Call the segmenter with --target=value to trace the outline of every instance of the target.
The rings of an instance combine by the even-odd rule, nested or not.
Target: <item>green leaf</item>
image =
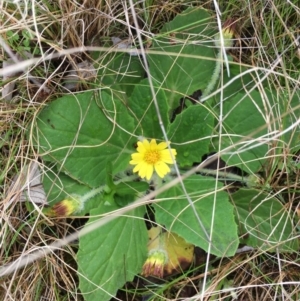
[[[120,217],[80,238],[78,257],[78,272],[80,284],[79,285],[81,291],[84,295],[86,301],[90,301],[99,300],[103,301],[110,300],[123,285],[128,281],[132,281],[135,275],[140,272],[143,264],[147,256],[147,242],[148,238],[145,223],[143,217],[145,210],[143,206],[130,212],[126,212],[126,216]],[[104,205],[89,212],[93,216],[97,216],[118,209],[117,207]],[[94,217],[89,220],[88,224],[94,223],[100,217]]]
[[[229,77],[224,63],[224,68],[222,80],[222,90],[214,96],[214,100],[220,101],[221,93],[224,100],[231,98],[236,94],[240,92],[244,94],[246,90],[250,90],[262,76],[262,75],[256,71],[255,75],[259,78],[255,81],[253,78],[253,73],[246,72],[253,69],[252,65],[248,68],[235,63],[231,65],[229,61],[230,70]],[[217,90],[221,87],[216,87]]]
[[[103,192],[103,201],[108,202],[111,204],[114,204],[114,197],[116,190],[116,186],[113,180],[113,175],[112,177],[113,172],[112,171],[112,166],[111,162],[107,162],[106,167],[106,183],[105,188]]]
[[[127,205],[137,198],[137,197],[145,194],[145,193],[149,188],[149,184],[145,182],[134,182],[130,181],[132,182],[122,182],[117,185],[115,189],[114,200],[116,204],[120,207],[123,207]]]
[[[266,123],[264,106],[265,102],[260,93],[256,91],[252,91],[248,96],[244,94],[239,93],[234,97],[224,102],[222,112],[218,111],[216,114],[219,116],[223,116],[222,123],[223,127],[222,131],[221,146],[223,150],[227,148],[229,149],[221,157],[230,165],[235,165],[249,172],[257,172],[261,167],[265,160],[268,149],[268,141],[264,142],[263,138],[268,138],[268,128]],[[215,142],[215,147],[218,148],[219,139]]]
[[[176,149],[177,153],[176,159],[181,166],[191,166],[195,162],[200,162],[203,155],[209,152],[209,146],[211,142],[211,134],[212,134],[214,118],[208,109],[202,105],[193,105],[185,110],[175,118],[175,121],[170,126],[168,133],[169,138],[172,143],[172,147]]]
[[[137,84],[143,79],[145,75],[145,71],[141,63],[139,56],[131,56],[126,53],[120,53],[112,51],[110,52],[102,52],[97,54],[99,63],[97,68],[99,69],[98,76],[101,85],[105,87],[109,87],[116,92],[120,92],[119,95],[126,93],[126,96],[130,96],[136,84]]]
[[[279,200],[261,191],[244,189],[238,189],[240,190],[231,195],[232,202],[234,203],[236,216],[239,222],[241,234],[248,234],[249,238],[244,241],[248,245],[262,250],[275,251],[275,248],[282,252],[289,252],[298,250],[298,242],[293,227],[292,221],[285,207],[281,204]]]
[[[114,184],[112,175],[113,173],[112,163],[109,160],[106,164],[106,182],[107,188],[111,191],[115,191],[116,185]]]
[[[133,182],[129,181],[131,182],[125,182],[119,183],[116,187],[116,193],[119,195],[131,195],[135,194],[136,196],[143,193],[149,189],[149,184],[145,182]]]
[[[245,93],[239,93],[232,97],[225,100],[224,99],[222,113],[219,105],[210,109],[215,111],[217,116],[222,116],[222,129],[221,146],[224,151],[228,146],[228,150],[221,157],[230,165],[236,165],[248,172],[254,173],[258,171],[265,163],[269,148],[273,147],[272,151],[277,153],[278,159],[282,153],[282,148],[294,149],[295,153],[299,148],[299,141],[300,135],[298,134],[297,127],[293,126],[298,121],[298,117],[300,113],[299,96],[297,92],[291,96],[287,93],[278,93],[278,91],[265,89],[262,94],[255,90],[247,94]],[[218,149],[219,137],[214,144],[216,149]],[[291,129],[282,135],[279,134],[288,129]],[[208,101],[205,105],[209,107]],[[275,134],[276,138],[272,139]]]
[[[215,24],[210,15],[204,9],[199,9],[191,8],[174,18],[174,20],[164,26],[159,35],[153,42],[151,50],[160,52],[159,54],[155,53],[150,53],[148,57],[151,75],[155,84],[165,90],[170,107],[173,109],[179,105],[180,98],[187,95],[190,95],[197,90],[206,88],[212,76],[215,66],[214,59],[216,56],[213,46],[213,42],[207,38],[213,36],[213,31],[210,27],[210,23]]]
[[[175,34],[177,39],[184,40],[189,39],[190,41],[194,41],[199,42],[199,36],[203,37],[201,38],[212,36],[217,32],[213,26],[209,26],[210,22],[214,22],[213,17],[208,11],[202,8],[196,7],[198,8],[193,7],[187,9],[181,13],[176,16],[173,20],[165,24],[161,30],[159,35],[166,36],[171,34]],[[174,40],[176,38],[173,36]]]
[[[292,153],[296,153],[299,149],[299,142],[300,138],[299,129],[299,125],[295,127],[294,125],[299,121],[300,111],[300,105],[299,101],[300,97],[300,93],[297,89],[289,92],[285,91],[278,93],[275,91],[270,92],[276,100],[276,104],[273,108],[273,112],[276,112],[274,117],[278,119],[278,130],[280,131],[285,130],[289,130],[279,138],[282,139],[284,143],[288,144],[288,148],[290,149]],[[282,146],[286,149],[286,144]]]
[[[128,105],[130,109],[131,109],[136,120],[136,124],[139,124],[139,126],[136,130],[135,134],[141,135],[148,138],[158,138],[162,137],[162,133],[154,103],[153,97],[149,86],[148,79],[144,79],[139,85],[137,85],[128,101]],[[169,124],[169,118],[168,114],[169,110],[169,105],[168,107],[166,96],[163,90],[158,90],[155,86],[156,95],[157,103],[164,126],[167,128]]]
[[[54,101],[49,105],[39,114],[35,129],[35,135],[36,147],[44,160],[50,161],[56,163],[59,169],[63,171],[78,181],[92,187],[97,187],[104,184],[106,177],[106,162],[111,160],[113,167],[113,174],[122,171],[128,166],[131,154],[134,150],[131,134],[134,128],[134,122],[128,113],[126,107],[121,101],[113,99],[110,94],[103,92],[100,94],[94,94],[90,92],[86,92],[76,95],[68,95]]]
[[[216,179],[208,178],[194,175],[184,180],[184,184],[188,194],[191,198],[194,204],[196,212],[206,230],[208,236],[212,235],[212,245],[210,252],[217,256],[231,256],[235,254],[239,242],[237,232],[237,226],[234,220],[233,207],[228,200],[228,194],[221,190],[221,185],[216,185]],[[188,242],[193,244],[207,251],[209,250],[209,245],[208,240],[199,223],[198,220],[186,198],[180,185],[176,185],[158,196],[162,199],[167,199],[163,201],[155,203],[155,216],[158,223],[165,225],[168,230],[176,233],[182,237]]]

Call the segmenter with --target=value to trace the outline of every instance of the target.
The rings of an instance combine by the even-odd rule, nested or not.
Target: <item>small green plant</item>
[[[275,194],[270,183],[258,173],[267,164],[269,154],[273,154],[275,165],[280,164],[282,153],[297,151],[299,135],[295,128],[299,114],[298,96],[295,91],[293,97],[278,93],[274,88],[265,88],[263,94],[248,73],[252,72],[238,64],[230,64],[230,77],[223,70],[223,58],[220,46],[227,46],[232,34],[219,36],[213,19],[205,10],[190,8],[163,27],[159,34],[153,38],[151,48],[147,56],[149,67],[147,74],[153,80],[151,86],[138,57],[132,57],[125,53],[114,53],[110,56],[98,52],[99,76],[98,89],[62,97],[50,103],[39,114],[33,129],[34,144],[48,168],[43,180],[52,206],[46,213],[57,216],[66,215],[90,215],[87,227],[104,216],[128,205],[148,193],[151,185],[157,190],[167,185],[176,178],[194,167],[206,153],[217,152],[227,164],[237,166],[244,172],[244,176],[217,171],[213,172],[205,169],[205,164],[198,166],[197,173],[183,179],[182,185],[178,184],[160,193],[153,202],[156,222],[192,244],[220,257],[234,255],[240,242],[264,250],[294,251],[298,248],[291,214]],[[128,281],[141,271],[147,256],[148,235],[144,219],[147,206],[143,204],[80,238],[77,257],[78,263],[79,287],[86,300],[108,300]],[[246,184],[233,194],[226,191],[222,182],[227,179]],[[191,102],[186,98],[201,89],[207,100],[195,99]],[[169,141],[165,141],[162,129],[162,123],[167,135]],[[157,107],[161,118],[157,117]]]
[[[21,55],[25,55],[24,52],[28,52],[31,54],[35,55],[39,55],[40,54],[40,50],[38,47],[34,46],[33,45],[32,41],[33,37],[33,35],[29,30],[25,29],[23,29],[20,33],[13,31],[10,30],[6,32],[7,37],[10,41],[11,45],[17,53]]]

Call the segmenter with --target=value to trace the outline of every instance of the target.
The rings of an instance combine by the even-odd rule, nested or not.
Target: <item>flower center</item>
[[[147,151],[144,156],[144,160],[149,164],[153,165],[157,163],[160,159],[160,155],[159,151],[155,150],[149,150],[151,151]]]

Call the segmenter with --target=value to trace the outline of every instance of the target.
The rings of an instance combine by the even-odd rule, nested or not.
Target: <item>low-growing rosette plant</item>
[[[278,93],[269,88],[260,91],[250,75],[251,69],[241,68],[239,64],[230,64],[228,71],[220,72],[224,67],[223,61],[228,61],[222,48],[228,49],[233,46],[234,28],[232,19],[219,33],[214,18],[203,9],[190,8],[163,27],[158,35],[153,37],[151,48],[147,51],[148,77],[144,78],[145,71],[140,58],[126,53],[92,54],[100,59],[95,67],[99,69],[98,80],[93,90],[66,95],[46,105],[37,118],[32,130],[35,147],[44,163],[49,167],[44,177],[43,183],[51,206],[44,211],[50,216],[90,216],[85,228],[102,218],[127,206],[150,192],[165,187],[175,179],[182,177],[178,184],[170,186],[151,200],[151,207],[155,213],[155,222],[165,228],[154,238],[148,232],[144,221],[148,206],[144,203],[80,238],[77,258],[80,290],[86,300],[109,300],[127,281],[131,281],[137,274],[163,276],[164,271],[173,271],[180,262],[170,249],[178,240],[190,251],[180,256],[190,263],[194,245],[219,257],[234,255],[240,243],[269,251],[292,251],[298,248],[291,213],[272,189],[271,185],[259,171],[268,163],[268,158],[274,151],[279,163],[281,154],[288,150],[297,151],[299,136],[294,126],[299,115],[299,101],[296,92],[292,98]],[[239,167],[240,174],[219,168],[211,169],[207,162],[202,162],[202,156],[216,152],[215,158],[221,157],[228,166]],[[223,187],[229,181],[239,183],[239,188],[233,192]],[[154,247],[149,245],[153,239],[160,240]],[[154,96],[149,81],[150,75],[154,91]],[[195,173],[183,176],[193,169]],[[170,268],[171,257],[175,265]],[[164,233],[169,233],[173,239],[167,237]],[[157,107],[161,118],[157,117]],[[162,125],[166,132],[166,137],[162,130]]]

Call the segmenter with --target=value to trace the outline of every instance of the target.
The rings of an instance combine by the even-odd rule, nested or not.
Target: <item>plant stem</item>
[[[210,94],[219,78],[219,73],[220,75],[221,68],[223,64],[222,57],[222,50],[220,49],[216,58],[216,63],[214,71],[210,81],[208,85],[202,94],[201,98],[202,97],[203,98]]]
[[[106,185],[103,185],[99,187],[91,190],[82,196],[81,196],[80,200],[81,198],[82,203],[84,203],[88,200],[92,198],[96,195],[100,193],[105,189]]]
[[[105,190],[107,186],[108,185],[103,185],[99,187],[91,190],[85,194],[80,198],[82,203],[84,204],[84,203],[98,194],[99,194]],[[119,183],[126,182],[133,180],[137,178],[136,175],[130,175],[132,176],[123,177],[123,178],[119,180],[114,182],[114,184],[118,185]]]
[[[255,188],[262,187],[263,183],[262,178],[258,175],[241,176],[233,173],[231,173],[224,171],[214,170],[202,168],[202,169],[197,170],[197,171],[209,176],[219,176],[217,177],[222,179],[221,180],[233,181],[237,181],[243,183],[245,183],[248,188]]]

